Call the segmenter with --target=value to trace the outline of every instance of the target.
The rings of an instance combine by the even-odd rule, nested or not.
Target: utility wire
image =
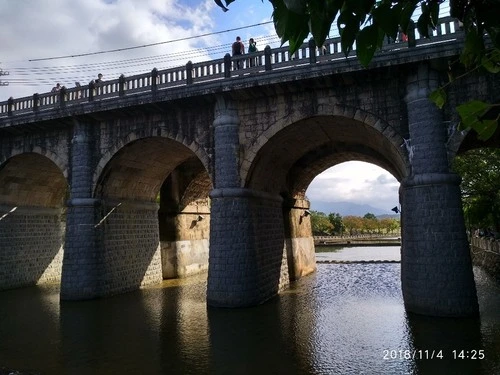
[[[224,30],[222,31],[208,33],[195,36],[188,37],[171,40],[167,41],[159,42],[138,46],[128,47],[110,50],[79,54],[73,55],[66,55],[54,57],[50,57],[34,59],[27,60],[31,62],[61,59],[79,57],[110,53],[123,51],[154,46],[171,43],[182,41],[214,35],[253,27],[260,26],[268,24],[273,23],[273,21],[265,22],[242,27]]]
[[[96,69],[101,70],[106,70],[108,76],[121,75],[119,74],[130,75],[145,73],[145,66],[149,65],[150,69],[152,65],[161,70],[181,66],[188,60],[199,57],[207,57],[222,52],[226,53],[229,51],[231,42],[221,45],[166,54],[113,61],[75,65],[67,65],[32,67],[22,67],[11,69],[11,84],[18,86],[40,86],[51,85],[54,81],[65,82],[70,82],[74,81],[85,82],[90,81],[94,75]],[[261,36],[257,39],[261,45],[276,44],[281,44],[280,40],[276,35]]]
[[[76,65],[64,65],[40,67],[26,67],[10,68],[9,82],[0,82],[4,84],[10,83],[17,86],[39,86],[51,84],[55,81],[67,82],[76,81],[86,82],[91,80],[96,70],[106,70],[108,76],[121,75],[119,74],[129,75],[145,73],[146,66],[153,66],[160,70],[181,66],[188,60],[212,56],[229,51],[230,42],[227,44],[165,54],[128,59]],[[252,25],[183,38],[138,46],[81,54],[42,58],[29,60],[30,62],[54,60],[75,57],[79,57],[123,51],[176,42],[234,31],[273,23],[269,21]],[[260,45],[273,44],[282,44],[279,38],[275,34],[258,38]],[[449,15],[449,6],[442,6],[440,16]],[[334,22],[331,32],[335,36],[339,35]],[[412,18],[419,17],[416,13]]]

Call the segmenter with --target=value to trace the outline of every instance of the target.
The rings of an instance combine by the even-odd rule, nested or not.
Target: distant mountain
[[[371,213],[378,217],[378,216],[382,216],[399,217],[399,215],[394,215],[389,209],[385,211],[366,204],[359,204],[347,202],[336,202],[316,201],[312,201],[311,204],[311,210],[322,212],[328,215],[330,213],[338,213],[342,216],[359,216],[363,217],[366,213]]]

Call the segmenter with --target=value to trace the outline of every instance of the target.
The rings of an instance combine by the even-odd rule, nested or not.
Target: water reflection
[[[161,286],[101,300],[59,303],[58,286],[25,288],[0,293],[0,366],[36,371],[42,374],[341,374],[500,374],[500,288],[482,271],[475,269],[482,319],[440,319],[407,314],[404,310],[400,286],[400,264],[319,264],[317,273],[300,281],[278,297],[260,306],[244,309],[208,309],[205,304],[206,276],[166,282]],[[484,349],[486,360],[454,360],[452,350]],[[443,358],[428,359],[424,351],[443,350]],[[405,352],[419,353],[415,359],[404,359]],[[397,358],[383,357],[391,351],[398,351]]]

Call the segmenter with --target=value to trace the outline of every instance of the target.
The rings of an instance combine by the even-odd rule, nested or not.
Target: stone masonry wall
[[[475,288],[470,284],[474,282],[470,277],[469,273],[463,271],[468,269],[472,273],[470,255],[463,248],[462,243],[467,241],[461,208],[451,203],[459,198],[460,192],[457,184],[431,185],[406,186],[403,192],[402,207],[411,207],[411,214],[404,213],[402,220],[403,225],[402,250],[402,274],[404,285],[405,306],[412,311],[429,315],[444,316],[460,316],[465,309],[467,314],[473,314],[477,306],[475,299]]]
[[[491,275],[498,281],[500,282],[500,241],[491,241],[487,239],[481,238],[471,238],[471,253],[473,264],[481,267]]]
[[[289,247],[288,256],[288,262],[291,280],[297,280],[304,276],[314,272],[316,269],[316,263],[314,241],[312,234],[311,221],[311,217],[305,213],[309,210],[310,204],[308,200],[294,200],[294,205],[288,214],[288,218],[290,229],[290,238],[287,238],[287,246]]]
[[[280,279],[282,289],[288,272],[281,269],[286,265],[284,258],[284,233],[281,201],[246,189],[218,189],[211,192],[212,202],[212,209],[209,268],[207,298],[208,304],[213,306],[234,307],[240,307],[249,306],[261,303],[277,294],[280,287]],[[281,277],[285,271],[286,275]]]
[[[64,224],[61,220],[61,210],[30,207],[20,207],[0,220],[0,265],[0,290],[26,286],[49,282],[60,282],[61,278],[62,260],[64,236]],[[0,217],[9,211],[4,207],[0,207]]]
[[[208,271],[209,243],[210,213],[207,206],[198,207],[193,205],[188,207],[188,213],[180,213],[174,218],[176,234],[176,239],[173,241],[161,241],[162,269],[164,279],[168,278],[185,277]],[[197,213],[198,208],[202,208]]]
[[[103,233],[103,262],[104,270],[101,276],[102,295],[109,295],[137,289],[142,286],[158,283],[162,281],[161,261],[158,224],[157,204],[135,202],[122,204],[109,214],[110,210],[117,206],[106,205],[106,210],[102,213],[110,215],[100,224],[104,226]]]

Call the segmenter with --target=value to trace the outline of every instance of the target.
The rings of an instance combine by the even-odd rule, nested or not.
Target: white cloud
[[[386,209],[395,205],[399,200],[398,195],[399,183],[390,173],[379,167],[368,163],[360,162],[347,162],[328,169],[314,179],[308,188],[306,194],[310,201],[349,202],[360,204],[367,204],[380,209]]]

